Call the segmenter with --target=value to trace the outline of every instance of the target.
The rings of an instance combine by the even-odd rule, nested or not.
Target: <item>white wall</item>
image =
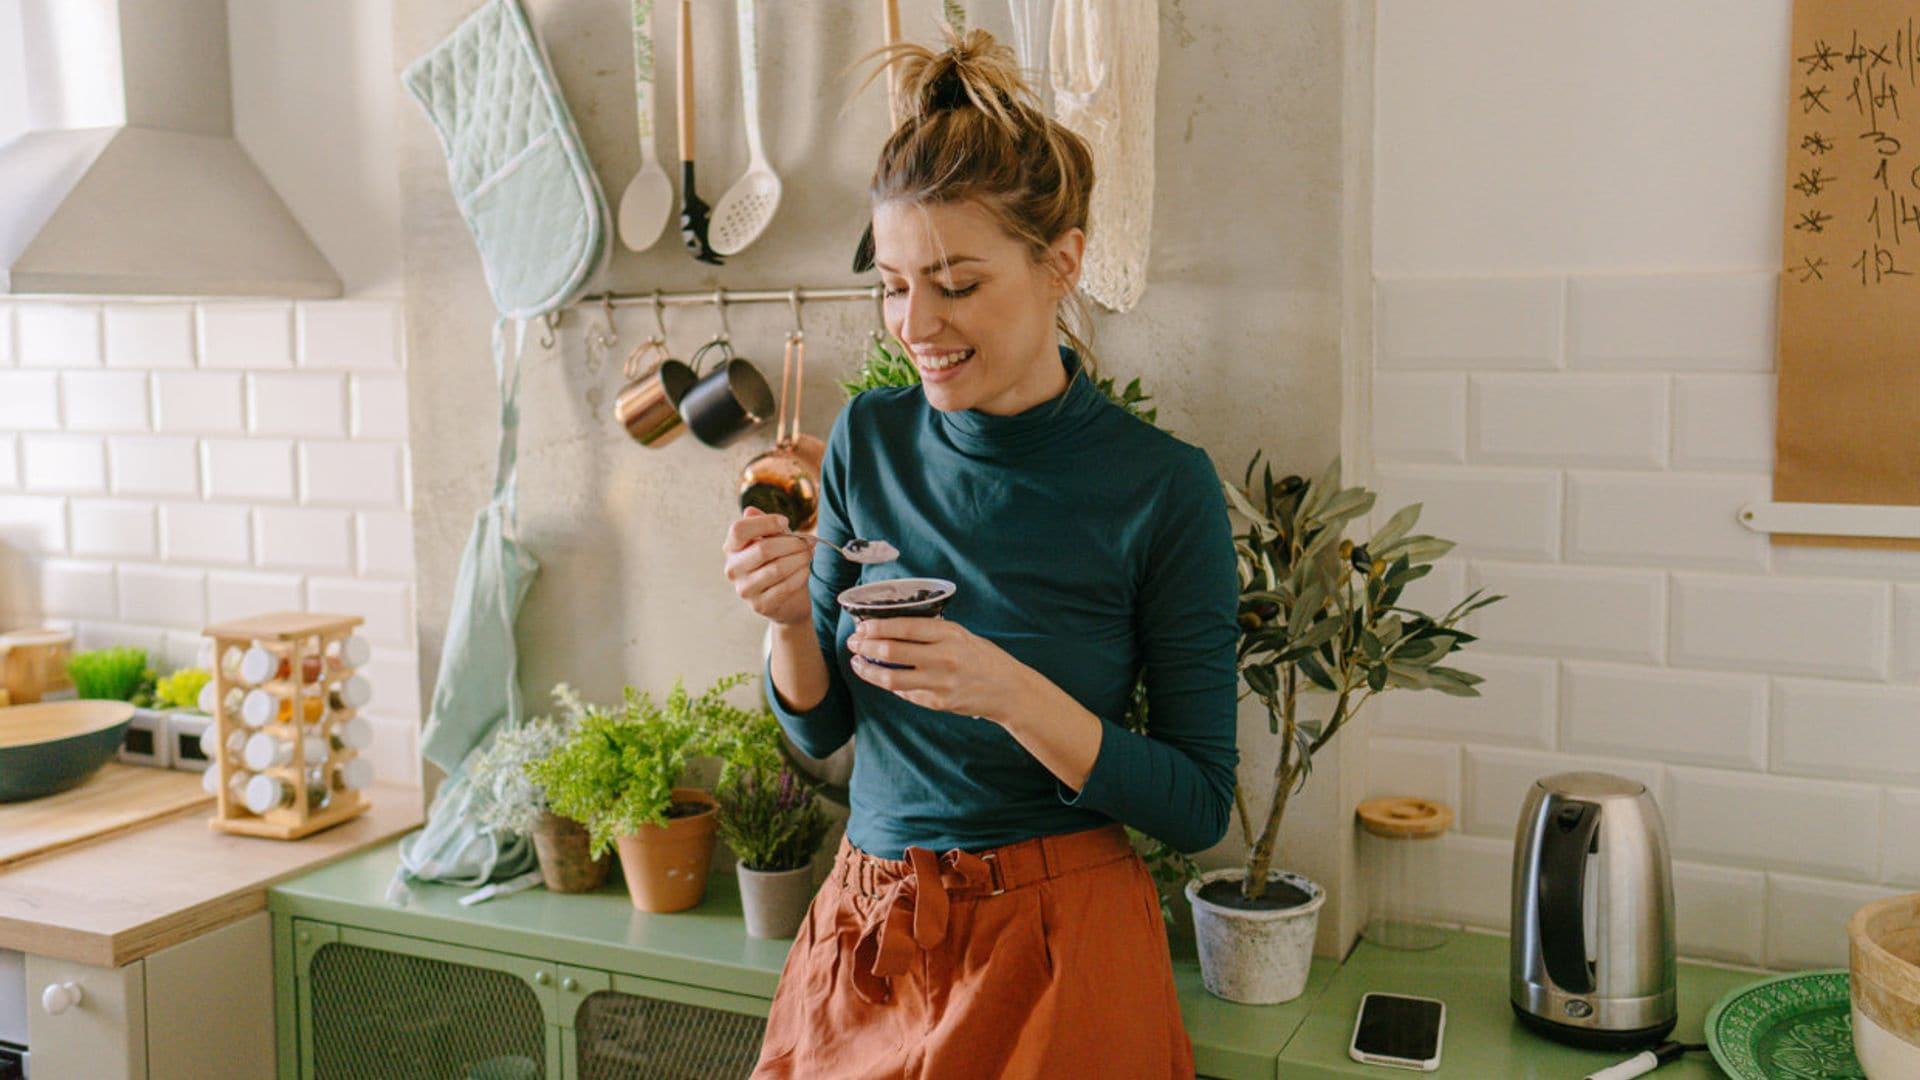
[[[169,667],[191,663],[204,625],[281,608],[361,614],[376,656],[369,670],[378,740],[370,756],[383,780],[417,781],[415,746],[420,709],[413,607],[414,574],[400,265],[390,0],[355,0],[315,5],[296,0],[243,0],[230,9],[236,136],[339,272],[347,298],[334,302],[0,299],[0,622],[9,627],[44,621],[77,628],[81,647],[139,644]],[[18,132],[20,75],[4,44],[20,15],[17,0],[0,0],[0,141]]]
[[[1464,667],[1488,678],[1478,702],[1407,694],[1383,699],[1369,753],[1372,791],[1442,796],[1461,811],[1446,844],[1448,902],[1465,922],[1505,928],[1513,833],[1523,794],[1535,777],[1568,768],[1600,768],[1646,781],[1660,802],[1674,853],[1682,953],[1783,967],[1844,965],[1844,918],[1867,899],[1920,886],[1920,589],[1920,555],[1776,548],[1734,521],[1740,503],[1769,496],[1772,461],[1775,273],[1780,257],[1790,6],[1787,0],[1624,1],[1600,6],[1533,0],[1381,0],[1378,6],[1374,355],[1371,445],[1383,505],[1425,502],[1424,528],[1462,543],[1417,604],[1439,604],[1479,586],[1510,596],[1478,617]]]

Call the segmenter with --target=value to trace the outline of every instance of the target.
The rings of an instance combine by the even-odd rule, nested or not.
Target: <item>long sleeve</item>
[[[854,707],[839,658],[837,640],[839,613],[836,596],[856,582],[859,569],[824,544],[815,545],[809,583],[815,636],[825,662],[828,679],[828,693],[815,707],[801,712],[788,708],[774,687],[769,658],[763,680],[769,705],[795,745],[809,757],[825,758],[847,742],[854,732]],[[846,493],[848,425],[855,405],[852,401],[838,413],[824,454],[816,533],[822,540],[843,545],[852,535]]]
[[[1225,498],[1207,456],[1191,447],[1157,500],[1145,572],[1138,593],[1136,625],[1146,680],[1149,734],[1144,737],[1108,721],[1094,766],[1079,793],[1060,787],[1063,801],[1105,814],[1190,853],[1219,843],[1230,823],[1237,766],[1237,670],[1236,666],[1238,578]]]

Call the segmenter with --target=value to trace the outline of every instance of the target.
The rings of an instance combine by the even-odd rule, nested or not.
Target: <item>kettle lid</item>
[[[1645,784],[1613,774],[1589,771],[1574,771],[1555,774],[1540,779],[1536,782],[1551,794],[1566,798],[1588,800],[1604,798],[1638,797],[1646,792]]]

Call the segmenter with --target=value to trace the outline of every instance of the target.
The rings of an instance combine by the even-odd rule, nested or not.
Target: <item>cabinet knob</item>
[[[42,992],[41,1002],[48,1015],[58,1015],[84,1002],[84,995],[80,986],[72,981],[50,984]]]
[[[538,985],[545,986],[551,982],[551,976],[545,970],[537,970],[534,974],[534,980]]]
[[[575,978],[570,976],[562,978],[561,989],[567,992],[576,992],[579,988],[579,984]]]
[[[308,944],[311,940],[311,936],[310,931],[302,930],[297,933],[297,941],[301,944]]]

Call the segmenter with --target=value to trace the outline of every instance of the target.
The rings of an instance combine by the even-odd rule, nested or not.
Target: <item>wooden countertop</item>
[[[280,841],[216,832],[208,827],[209,810],[198,808],[136,828],[56,851],[0,870],[0,948],[106,967],[117,967],[264,909],[269,886],[415,829],[423,821],[421,792],[416,788],[376,785],[368,790],[372,808],[358,818],[298,841]]]

